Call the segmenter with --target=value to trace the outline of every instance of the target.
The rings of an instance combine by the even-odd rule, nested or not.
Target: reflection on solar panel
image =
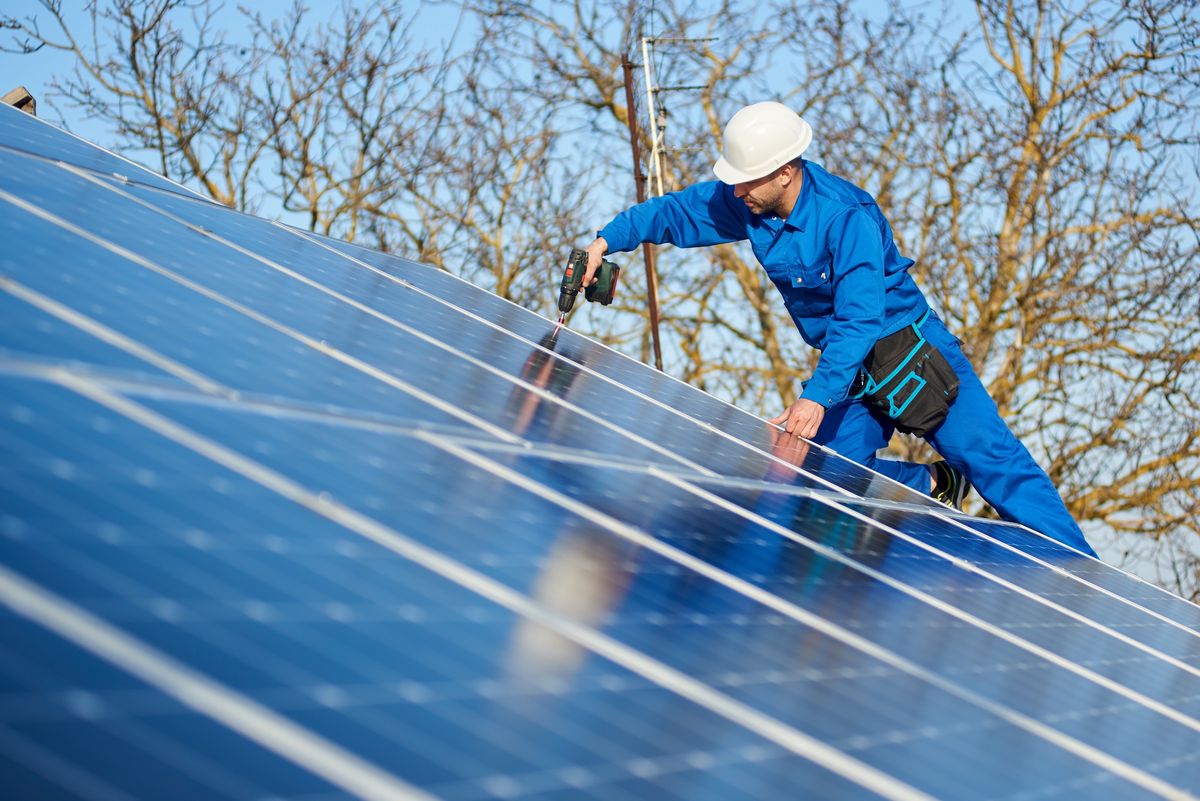
[[[434,269],[230,211],[21,113],[0,107],[0,515],[0,779],[9,799],[500,799],[1187,798],[1200,789],[1200,609],[1021,527],[965,517],[567,330],[553,338],[551,322]]]

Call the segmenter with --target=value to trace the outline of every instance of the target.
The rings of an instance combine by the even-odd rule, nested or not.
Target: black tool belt
[[[869,353],[850,391],[850,397],[861,399],[890,418],[898,430],[918,436],[923,436],[943,421],[957,396],[960,381],[946,359],[924,336],[921,329],[930,314],[928,310],[918,321],[878,341]]]

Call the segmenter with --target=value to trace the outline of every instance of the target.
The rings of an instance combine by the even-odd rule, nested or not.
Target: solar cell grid
[[[1021,554],[997,546],[974,535],[969,529],[933,515],[914,510],[864,506],[845,500],[845,505],[887,525],[901,530],[945,555],[966,559],[990,576],[1045,599],[1056,606],[1082,615],[1145,645],[1155,648],[1179,660],[1194,661],[1199,657],[1200,636],[1195,631],[1168,619],[1148,615],[1141,606],[1108,594],[1076,580],[1068,574],[1042,569]],[[1022,528],[1003,532],[1006,537],[1029,537]],[[1084,560],[1059,556],[1067,564]]]
[[[75,369],[98,369],[107,373],[139,379],[177,383],[169,374],[73,325],[9,293],[10,284],[0,277],[0,319],[4,320],[6,335],[0,346],[0,356],[11,369],[19,369],[33,362],[69,366]]]
[[[1003,525],[997,521],[976,518],[969,521],[971,527],[1009,544],[1037,558],[1038,562],[1015,563],[1036,570],[1044,564],[1049,564],[1071,575],[1112,592],[1132,601],[1138,605],[1174,620],[1178,624],[1200,633],[1200,608],[1178,596],[1133,575],[1117,569],[1098,560],[1078,560],[1070,550],[1054,541],[1027,530]]]
[[[1086,735],[1096,724],[1097,709],[1122,708],[1134,718],[1102,724],[1099,730],[1127,740],[1140,721],[1154,725],[1152,715],[1086,682],[1062,674],[1036,650],[1077,654],[1080,662],[1106,672],[1114,665],[1133,672],[1138,664],[1160,667],[1155,659],[1128,651],[1121,642],[1107,642],[1071,622],[1036,613],[1025,619],[1006,593],[946,561],[929,561],[914,546],[829,508],[823,501],[807,498],[780,498],[770,489],[743,492],[736,507],[753,511],[823,546],[836,560],[793,546],[771,532],[739,520],[736,515],[646,480],[593,479],[588,472],[557,469],[567,477],[553,483],[555,489],[659,536],[706,560],[728,559],[731,572],[842,625],[980,693],[1002,699],[1030,715],[1085,718],[1079,734]],[[897,587],[925,591],[937,586],[949,593],[973,596],[987,617],[1014,631],[1027,646],[1023,649],[980,632],[945,613],[911,606],[912,598],[892,589]],[[1187,713],[1175,742],[1188,754],[1194,754],[1195,695],[1178,686],[1156,688],[1167,695],[1167,706]],[[900,572],[909,582],[884,586],[854,568],[859,564],[892,580]],[[683,520],[705,521],[701,529],[683,522],[668,510],[682,506],[691,511]],[[1156,753],[1162,741],[1136,743],[1144,759]],[[919,574],[891,569],[915,559],[924,565]],[[1024,637],[1025,633],[1048,630],[1066,642],[1055,644],[1054,638]],[[1019,675],[1028,691],[1023,699],[1012,681]],[[543,467],[537,473],[553,472],[556,467]]]
[[[270,796],[292,798],[331,793],[332,787],[305,770],[281,759],[201,715],[196,715],[170,696],[113,668],[110,663],[74,646],[26,620],[4,614],[0,616],[0,680],[8,690],[0,714],[0,755],[4,755],[5,791],[10,797],[28,799],[125,799],[147,797],[249,798]],[[145,770],[113,771],[113,765],[138,764]]]
[[[103,150],[67,132],[4,104],[0,104],[0,149],[34,156],[73,165],[105,175],[122,177],[127,180],[194,197],[192,192],[160,175],[117,155]]]
[[[971,556],[980,552],[1006,556],[1010,553],[928,516],[920,521],[927,526],[941,526],[964,535],[957,538],[959,552],[942,556],[927,547],[922,539],[909,536],[889,542],[886,574],[963,613],[1014,632],[1034,644],[1061,653],[1072,665],[1084,665],[1126,686],[1153,696],[1169,684],[1178,696],[1194,695],[1196,675],[1187,666],[1170,666],[1151,648],[1141,648],[1112,636],[1077,640],[1064,635],[1077,629],[1081,622],[1100,633],[1105,617],[1097,621],[1085,616],[1083,620],[1067,615],[1030,593],[1010,591],[976,571],[947,571],[955,556],[972,565]],[[1156,631],[1169,648],[1189,648],[1193,640],[1191,633],[1163,625],[1137,608],[1110,602],[1109,598],[1078,584],[1067,584],[1087,601],[1090,613],[1113,615]],[[774,522],[788,521],[794,501],[765,490],[759,497],[756,511]],[[746,504],[735,492],[719,489],[714,492],[740,506]],[[870,564],[879,554],[868,551],[852,556],[857,561]],[[1085,650],[1102,646],[1106,656],[1088,655]],[[869,517],[892,516],[874,507],[867,512]]]
[[[503,490],[492,477],[470,471],[425,444],[397,443],[347,432],[321,432],[304,423],[295,428],[268,422],[236,422],[237,414],[220,417],[152,403],[148,404],[202,433],[267,454],[265,464],[286,471],[302,483],[406,531],[429,532],[430,541],[443,552],[524,590],[536,584],[549,547],[536,525],[555,516],[545,503]],[[538,459],[525,471],[596,509],[655,532],[672,544],[752,581],[764,581],[777,570],[789,593],[822,595],[833,584],[830,606],[814,610],[835,621],[854,598],[883,596],[885,600],[856,615],[853,629],[867,628],[873,640],[890,640],[889,632],[899,630],[912,656],[940,652],[948,633],[934,625],[919,638],[910,625],[893,625],[910,615],[930,617],[928,610],[913,610],[913,602],[824,557],[788,551],[787,542],[767,530],[745,541],[738,533],[753,526],[685,494],[625,473],[608,476],[601,468],[561,467]],[[1071,713],[1095,707],[1125,706],[1125,713],[1098,730],[1113,733],[1107,747],[1130,747],[1137,758],[1164,755],[1160,746],[1123,734],[1139,726],[1173,727],[1137,705],[1071,676],[1057,676],[1053,665],[996,641],[985,649],[964,635],[961,656],[972,656],[964,667],[944,656],[929,666],[954,676],[972,691],[993,694],[1036,716],[1070,720]],[[700,597],[687,598],[688,614],[677,619],[655,611],[643,637],[629,642],[640,650],[660,654],[660,642],[685,643],[687,672],[702,677],[732,675],[736,687],[762,686],[746,679],[747,669],[732,669],[720,662],[728,650],[779,677],[790,673],[745,642],[726,643],[717,636],[723,613],[711,615]],[[864,525],[810,501],[811,528],[861,537]],[[691,582],[688,570],[653,559],[658,564],[637,564],[637,575],[652,587]],[[872,710],[883,697],[924,698],[920,693],[903,690],[908,677],[885,673]],[[902,714],[922,726],[940,718],[925,698],[921,705]],[[820,699],[837,698],[833,677],[818,670],[814,690]],[[495,506],[464,505],[453,500],[479,490],[496,499]],[[1175,727],[1175,740],[1185,750],[1171,755],[1183,757],[1194,752],[1188,728]],[[389,496],[381,486],[403,486],[421,501],[414,504]],[[1025,700],[1018,698],[1008,673],[1020,669],[1028,681]],[[1095,714],[1080,725],[1064,727],[1094,741]],[[786,644],[786,628],[773,621],[764,639]],[[945,562],[946,579],[969,583],[972,576]],[[866,675],[853,672],[856,694],[868,697]],[[287,443],[304,443],[309,452],[300,458],[288,452]],[[896,559],[910,559],[914,549],[892,543]],[[853,704],[839,702],[837,716],[853,716]],[[858,733],[841,738],[871,742],[870,736]],[[1103,664],[1112,657],[1102,651],[1091,660]],[[615,555],[621,548],[610,544],[598,550]],[[801,704],[808,711],[820,709],[819,702]],[[620,621],[605,619],[606,630],[616,628]],[[806,649],[805,661],[811,668],[816,658]],[[337,463],[336,476],[321,463]],[[457,476],[448,487],[440,476]],[[657,627],[679,626],[668,635]],[[854,558],[871,551],[864,544]],[[742,632],[750,627],[743,611]],[[766,684],[767,699],[777,689]]]
[[[494,400],[517,391],[498,368],[488,369],[492,363],[509,364],[515,373],[529,356],[514,344],[501,352],[494,340],[471,341],[485,358],[472,362],[402,328],[399,319],[384,321],[351,307],[315,288],[179,226],[153,212],[86,183],[50,196],[46,190],[27,189],[55,215],[86,215],[89,204],[106,203],[110,213],[94,232],[119,246],[158,254],[155,264],[215,291],[220,298],[200,307],[201,321],[175,320],[176,332],[196,331],[211,339],[232,334],[226,321],[239,316],[231,303],[268,313],[271,320],[360,361],[375,365],[409,383],[421,381],[424,389],[448,405],[460,409],[472,419],[512,427],[513,406],[498,406]],[[331,400],[340,395],[340,405],[350,405],[349,396],[316,372],[332,364],[314,349],[295,344],[291,351],[315,364],[279,371],[242,359],[236,360],[247,375],[238,385],[269,393],[287,394],[286,384],[313,393],[322,392]],[[699,467],[647,440],[629,442],[610,420],[563,414],[558,417],[555,437],[567,444],[591,442],[593,450],[628,448],[626,455]],[[189,288],[151,271],[120,260],[110,267],[115,285],[135,295],[191,293]],[[276,353],[281,347],[268,342],[256,348],[251,340],[241,349],[251,355]],[[237,320],[247,332],[243,337],[265,338],[269,332],[249,321]],[[285,242],[302,249],[308,243],[261,222],[258,227],[277,232]],[[218,357],[230,351],[230,346],[215,342],[205,349]],[[211,373],[228,370],[224,362],[204,366]],[[46,182],[35,170],[27,177],[32,185]],[[606,427],[617,437],[597,437],[594,430]],[[345,260],[329,254],[344,273],[350,272]],[[308,251],[322,256],[326,251],[308,245]],[[257,386],[272,378],[280,385]],[[219,228],[219,219],[205,221]],[[47,230],[48,237],[64,235]]]
[[[37,233],[42,243],[29,259],[0,254],[0,268],[40,293],[53,293],[59,301],[98,325],[137,342],[154,342],[153,352],[178,376],[193,384],[228,397],[234,391],[301,401],[309,404],[420,419],[443,425],[462,423],[464,415],[442,404],[440,409],[406,391],[398,380],[392,383],[358,369],[349,359],[332,359],[312,345],[237,312],[215,300],[199,296],[194,290],[135,264],[114,259],[58,227],[17,211],[0,217],[0,232],[7,228]],[[38,269],[36,259],[48,257],[52,246],[60,267],[53,275]],[[114,305],[105,301],[114,289],[128,293],[130,302]]]
[[[30,245],[0,255],[0,371],[0,769],[31,797],[64,798],[638,798],[852,798],[1186,797],[1200,785],[1200,714],[1195,607],[1015,526],[964,518],[833,454],[775,434],[762,421],[565,329],[552,341],[548,321],[434,269],[223,210],[158,179],[113,180],[100,174],[121,160],[6,109],[0,119],[0,233]]]
[[[73,533],[50,543],[9,536],[4,543],[5,563],[222,682],[317,729],[336,732],[359,753],[394,763],[396,748],[411,748],[404,768],[428,783],[460,783],[463,775],[504,775],[521,788],[521,763],[544,785],[563,786],[553,773],[599,758],[587,745],[604,746],[606,766],[621,749],[637,748],[620,756],[659,780],[640,794],[670,794],[672,782],[695,782],[696,767],[656,778],[655,761],[687,763],[689,754],[713,754],[699,789],[716,797],[739,795],[738,787],[723,783],[722,762],[737,770],[746,748],[762,744],[748,731],[712,720],[712,715],[626,671],[588,659],[580,684],[580,708],[572,708],[575,680],[533,681],[537,674],[511,675],[513,616],[313,515],[79,398],[24,382],[7,382],[5,396],[44,410],[21,424],[26,461],[34,466],[62,458],[80,470],[106,463],[110,474],[104,481],[136,496],[119,507],[139,517],[108,520],[102,511],[62,521],[55,529]],[[149,511],[159,486],[174,476],[190,484],[171,493],[176,508]],[[841,783],[781,755],[773,758],[790,763],[787,774],[837,789]],[[273,525],[248,524],[227,499],[244,494]],[[4,502],[10,516],[38,518],[44,511],[38,501],[9,496]],[[105,435],[82,440],[59,420],[75,420],[80,429],[102,418],[110,424]],[[484,722],[497,716],[513,725],[488,735]],[[60,487],[89,482],[87,474],[59,480]],[[524,699],[515,709],[506,708],[511,696]],[[155,464],[153,481],[139,473]],[[370,613],[364,622],[355,615],[364,606]],[[108,537],[87,535],[93,530],[109,531]],[[521,747],[523,732],[533,739]]]

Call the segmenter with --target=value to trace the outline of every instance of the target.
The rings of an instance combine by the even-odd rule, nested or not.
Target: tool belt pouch
[[[929,315],[928,310],[920,320],[878,341],[868,355],[851,391],[851,397],[861,399],[891,419],[898,430],[922,437],[944,420],[958,393],[959,379],[943,355],[922,335],[921,328]]]

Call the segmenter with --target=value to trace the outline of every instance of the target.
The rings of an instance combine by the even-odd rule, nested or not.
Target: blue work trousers
[[[925,336],[945,357],[960,379],[959,393],[944,422],[925,437],[948,463],[967,476],[980,496],[1006,520],[1022,524],[1095,557],[1094,553],[1046,473],[1002,420],[995,405],[956,340],[933,313],[921,328]],[[844,401],[828,409],[814,440],[857,462],[928,495],[931,488],[931,473],[928,465],[877,458],[876,452],[887,446],[895,428],[885,415],[871,411],[863,401]]]

